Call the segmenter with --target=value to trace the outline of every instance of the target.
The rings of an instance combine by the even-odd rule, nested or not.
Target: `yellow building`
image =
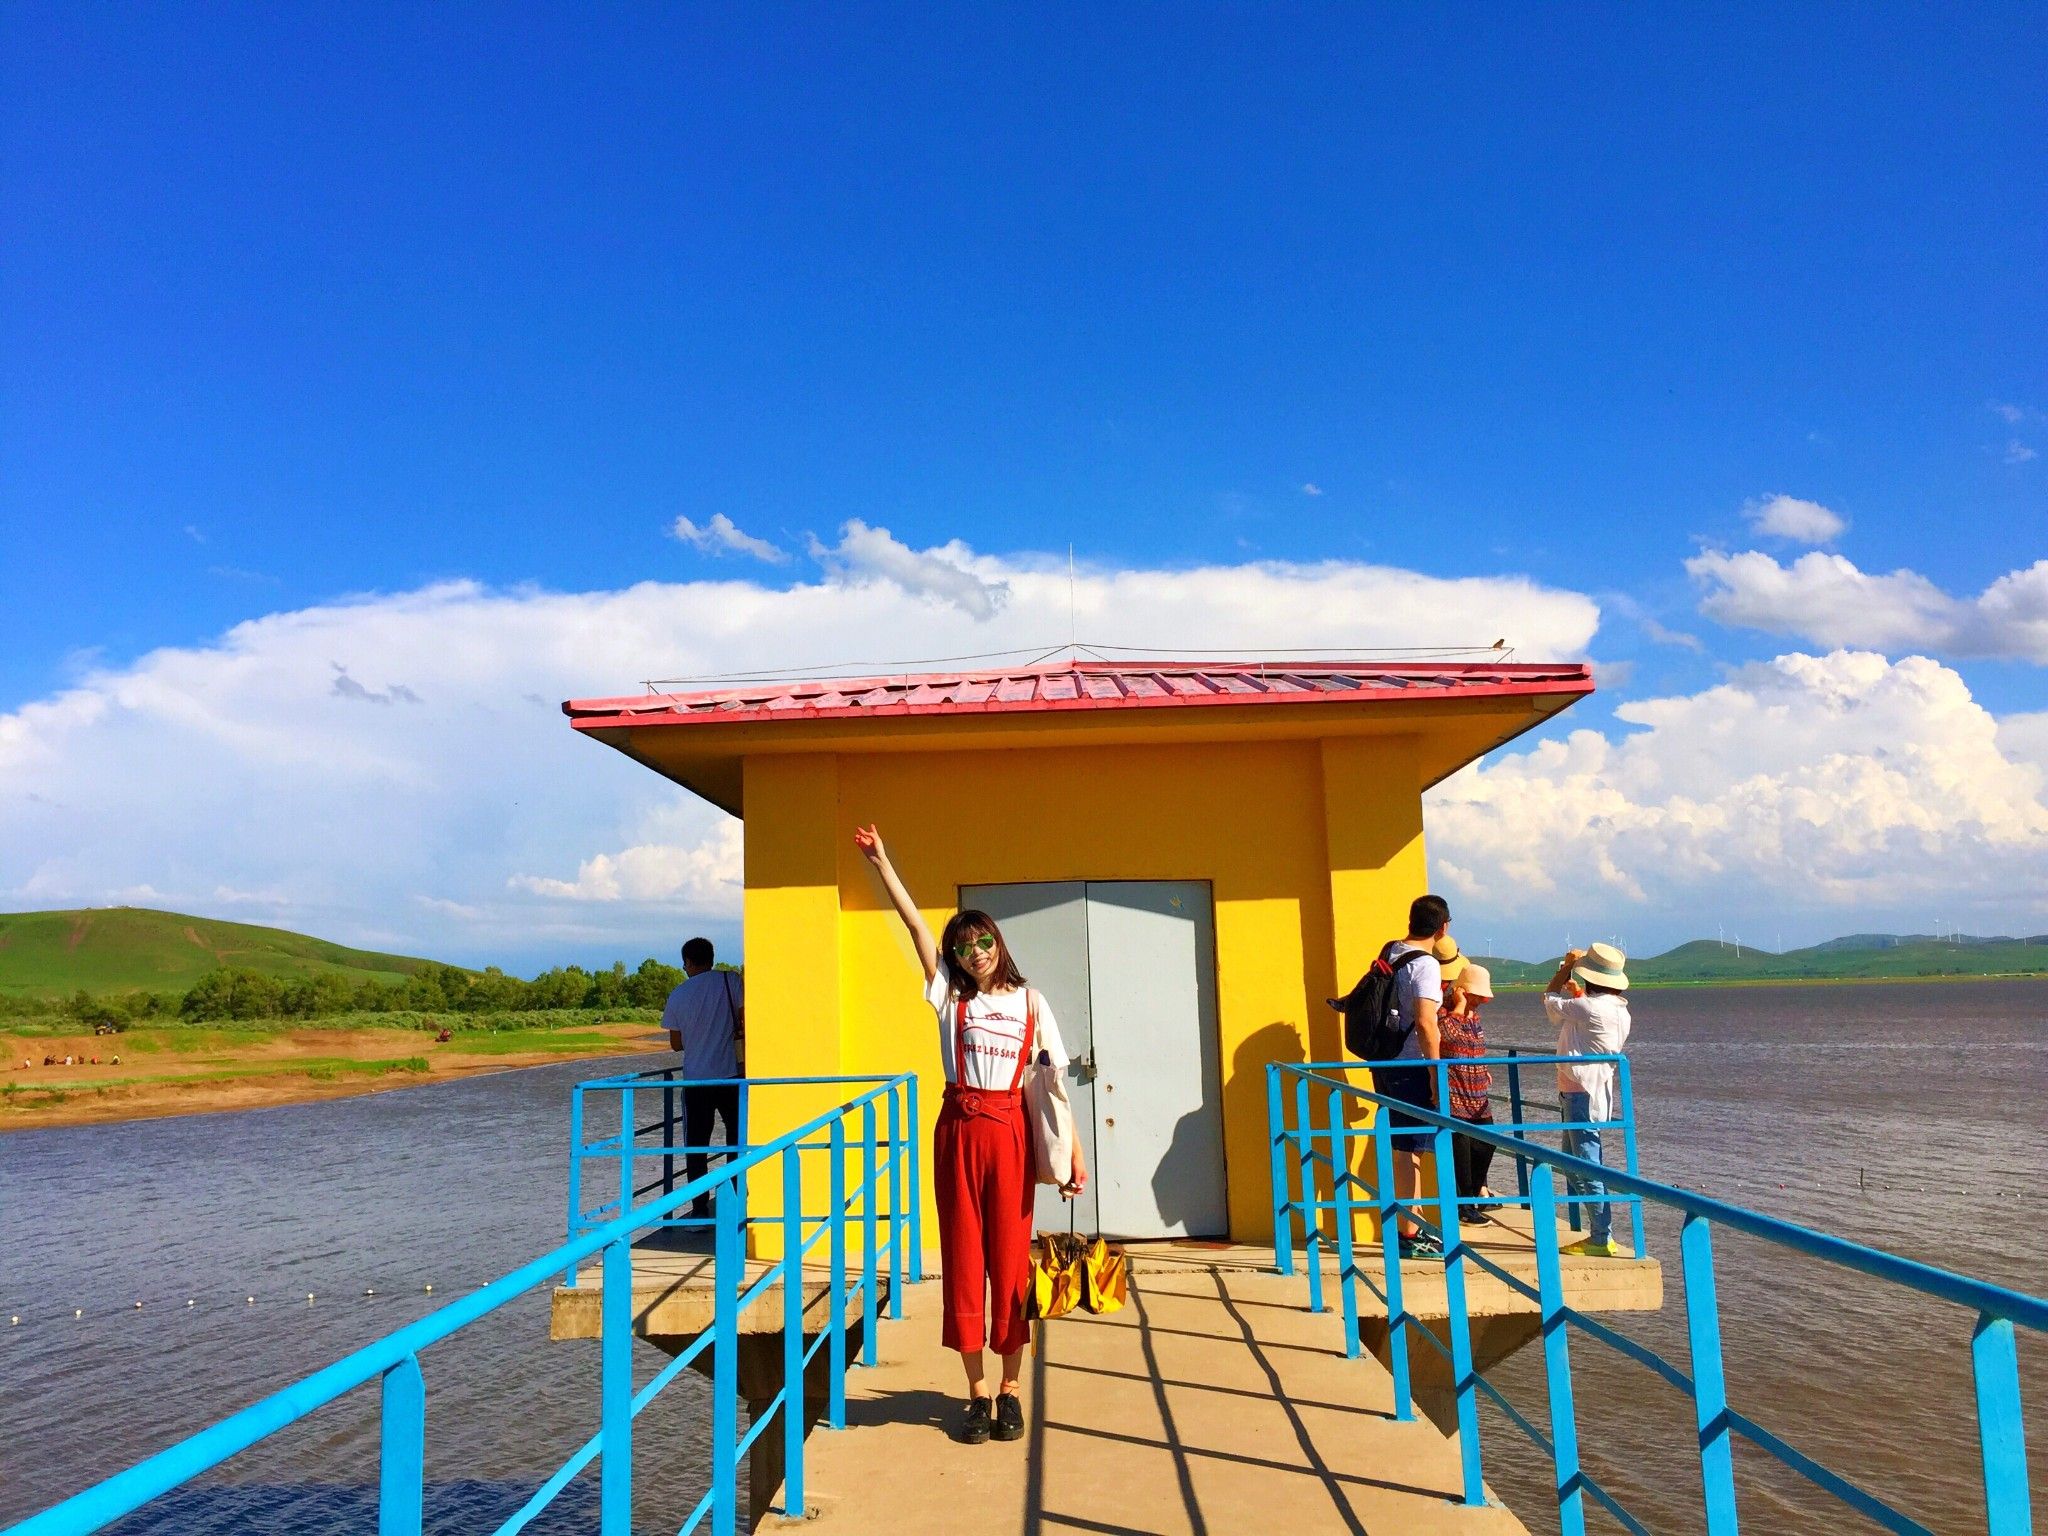
[[[1427,888],[1420,795],[1430,786],[1593,690],[1584,665],[1062,663],[1017,671],[817,682],[567,703],[572,724],[744,820],[748,1069],[754,1076],[921,1073],[925,1138],[939,1106],[939,1038],[909,941],[851,841],[854,827],[874,821],[935,932],[960,904],[992,911],[1029,979],[1044,993],[1075,1061],[1071,1092],[1095,1177],[1080,1223],[1117,1235],[1271,1239],[1263,1071],[1265,1062],[1340,1056],[1339,1021],[1323,1000],[1348,988],[1385,941],[1404,932],[1408,902]],[[792,1094],[760,1095],[750,1139],[763,1141],[823,1108]]]

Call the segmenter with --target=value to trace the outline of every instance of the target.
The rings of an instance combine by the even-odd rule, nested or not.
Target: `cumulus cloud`
[[[1706,588],[1700,610],[1720,622],[1799,638],[1824,646],[1867,647],[1889,651],[1922,650],[1946,657],[2014,659],[2048,665],[2048,559],[2004,575],[1975,597],[1954,597],[1914,570],[1901,569],[1887,574],[1864,573],[1844,556],[1811,551],[1786,566],[1767,554],[1753,551],[1734,554],[1708,551],[1685,562],[1687,571]]]
[[[2010,465],[2026,463],[2038,457],[2038,451],[2016,437],[2008,440],[2004,455],[2004,462]]]
[[[1777,494],[1751,501],[1745,509],[1745,515],[1752,529],[1758,534],[1806,544],[1825,544],[1837,538],[1847,528],[1847,521],[1840,514],[1819,503],[1782,494]]]
[[[948,604],[975,619],[988,620],[1007,602],[1010,590],[1008,581],[988,578],[969,568],[973,556],[959,541],[921,552],[910,549],[887,530],[853,518],[842,525],[840,543],[830,547],[813,538],[810,545],[812,555],[836,580],[857,582],[881,579],[912,595]]]
[[[1703,693],[1623,704],[1615,714],[1635,730],[1617,738],[1589,729],[1461,771],[1432,793],[1426,810],[1433,866],[1459,894],[1504,911],[1604,921],[1630,909],[1832,908],[1892,912],[1929,898],[1977,905],[2003,918],[2048,912],[2048,731],[1993,719],[1953,671],[1928,658],[1839,651],[1823,656],[1793,654],[1745,668]]]
[[[370,689],[349,675],[345,666],[340,663],[330,663],[335,674],[331,683],[331,691],[335,696],[378,705],[401,703],[419,704],[423,702],[417,693],[403,683],[394,683],[381,690]]]
[[[1301,486],[1301,493],[1310,497],[1319,497],[1325,494],[1323,490],[1317,483],[1309,482]]]
[[[22,907],[104,902],[146,885],[151,905],[218,911],[217,888],[281,893],[266,919],[372,947],[502,964],[635,956],[670,947],[679,921],[730,934],[738,920],[735,827],[722,813],[566,727],[554,700],[636,692],[645,678],[770,671],[837,662],[889,667],[916,657],[1046,649],[1066,637],[1069,588],[1064,555],[984,556],[955,543],[929,554],[1008,602],[935,600],[919,565],[886,574],[859,556],[890,536],[849,523],[847,558],[820,578],[776,587],[742,580],[651,583],[594,592],[495,590],[464,581],[278,613],[237,625],[208,645],[160,649],[128,665],[88,664],[71,685],[0,716],[0,898]],[[1518,578],[1439,579],[1385,567],[1337,563],[1079,570],[1072,597],[1082,639],[1116,647],[1371,648],[1472,642],[1462,615],[1480,614],[1531,659],[1583,656],[1599,623],[1594,600]],[[335,683],[386,697],[380,708]]]
[[[771,542],[745,533],[726,514],[718,513],[701,526],[685,516],[678,516],[670,527],[671,536],[706,553],[719,554],[730,552],[744,554],[769,563],[781,563],[788,559],[787,553]]]

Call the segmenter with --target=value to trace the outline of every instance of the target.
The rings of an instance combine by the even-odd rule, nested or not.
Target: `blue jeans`
[[[1601,1133],[1595,1129],[1563,1132],[1564,1149],[1567,1153],[1594,1163],[1602,1163]],[[1578,1207],[1587,1213],[1588,1235],[1594,1243],[1611,1242],[1611,1206],[1603,1202]],[[1589,1122],[1592,1118],[1589,1094],[1582,1092],[1562,1091],[1559,1099],[1566,1122]],[[1598,1196],[1606,1194],[1604,1182],[1599,1179],[1567,1172],[1566,1183],[1569,1194]]]

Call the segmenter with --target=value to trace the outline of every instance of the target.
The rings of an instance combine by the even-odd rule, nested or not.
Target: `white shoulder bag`
[[[1035,1153],[1036,1177],[1038,1183],[1064,1186],[1072,1180],[1074,1133],[1072,1110],[1062,1070],[1051,1064],[1048,1052],[1037,1051],[1025,1075],[1023,1095]],[[1036,993],[1027,991],[1027,1008],[1031,1014],[1031,1035],[1035,1045]]]

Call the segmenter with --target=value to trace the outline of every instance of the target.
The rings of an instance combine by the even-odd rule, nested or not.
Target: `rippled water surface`
[[[2036,1294],[2048,1291],[2048,982],[1645,990],[1634,997],[1632,1051],[1644,1173],[1801,1223]],[[1982,1531],[1984,1518],[1970,1372],[1970,1316],[1754,1239],[1714,1235],[1730,1405],[1944,1533]],[[1701,1531],[1690,1400],[1597,1344],[1575,1337],[1571,1355],[1585,1467],[1655,1531]],[[1735,1457],[1745,1532],[1844,1532],[1876,1529],[1739,1442]],[[1551,1530],[1547,1462],[1505,1453],[1521,1436],[1490,1407],[1482,1423],[1489,1479],[1534,1531]],[[1650,1250],[1667,1264],[1663,1312],[1611,1322],[1684,1368],[1688,1359],[1675,1223],[1651,1213]],[[2037,1335],[2020,1340],[2037,1512],[2048,1508],[2048,1350]],[[1528,1348],[1490,1376],[1539,1425],[1547,1415],[1540,1351]],[[1538,999],[1526,994],[1504,997],[1487,1016],[1497,1043],[1544,1044]]]
[[[567,1084],[600,1071],[588,1061],[324,1104],[0,1137],[0,1310],[24,1320],[0,1335],[0,1525],[91,1483],[558,1243],[564,1218]],[[1641,992],[1633,1045],[1645,1172],[1851,1237],[2039,1293],[2048,1286],[2048,982]],[[1969,1318],[1748,1239],[1717,1240],[1733,1404],[1896,1501],[1941,1533],[1983,1528],[1968,1370]],[[490,1530],[596,1425],[596,1345],[546,1341],[547,1297],[537,1292],[427,1353],[429,1529]],[[232,1462],[223,1475],[153,1506],[124,1529],[184,1535],[357,1532],[374,1527],[376,1403],[359,1393]],[[1689,1406],[1655,1378],[1580,1339],[1572,1353],[1587,1467],[1658,1532],[1699,1530]],[[687,1372],[636,1423],[636,1524],[674,1530],[702,1490],[708,1389]],[[1738,1447],[1745,1531],[1833,1532],[1863,1527]],[[1534,1530],[1546,1530],[1547,1469],[1491,1409],[1485,1421],[1489,1479]],[[1664,1313],[1627,1320],[1626,1330],[1684,1365],[1686,1333],[1673,1227],[1653,1217],[1652,1251],[1670,1261]],[[2038,1505],[2048,1484],[2048,1350],[2029,1338],[2022,1349]],[[1545,1413],[1540,1359],[1526,1350],[1493,1377],[1539,1423]],[[1543,1043],[1535,998],[1505,997],[1489,1017],[1497,1043]],[[594,1481],[574,1485],[543,1534],[594,1527]],[[663,1358],[639,1348],[643,1380]]]

